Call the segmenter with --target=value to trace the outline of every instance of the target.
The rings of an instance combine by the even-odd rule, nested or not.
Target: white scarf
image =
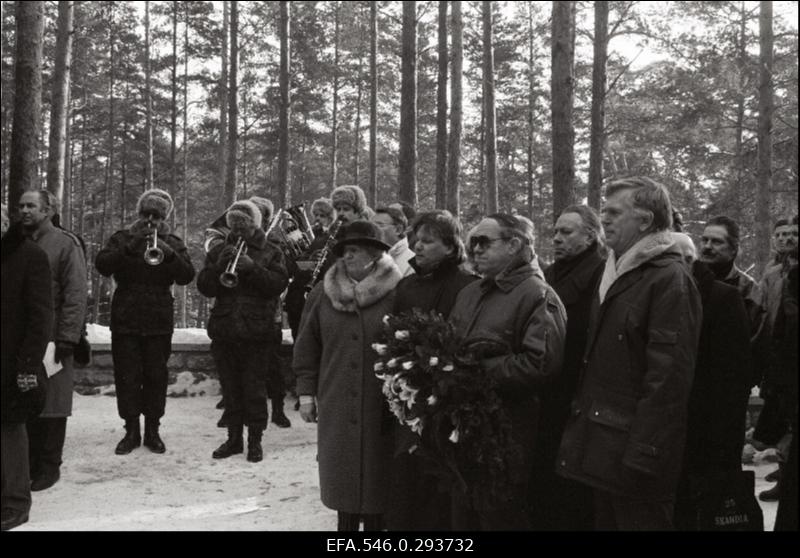
[[[617,260],[615,252],[610,249],[599,287],[599,300],[602,305],[609,290],[616,280],[626,273],[635,269],[653,258],[662,254],[675,243],[668,230],[649,234],[638,241]]]

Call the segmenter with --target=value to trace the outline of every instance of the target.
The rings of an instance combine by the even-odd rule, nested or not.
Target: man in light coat
[[[28,422],[29,449],[32,484],[31,490],[38,491],[50,488],[59,480],[66,429],[67,417],[71,415],[74,376],[73,353],[83,328],[87,302],[87,280],[86,265],[81,245],[75,236],[53,225],[51,218],[54,212],[51,208],[56,199],[45,190],[26,191],[20,199],[19,208],[24,233],[36,243],[47,254],[51,270],[54,307],[54,325],[51,339],[55,347],[55,361],[61,364],[62,368],[47,380],[46,399],[45,407],[39,417]]]
[[[409,240],[405,232],[408,226],[408,221],[401,210],[391,207],[382,207],[376,209],[372,220],[380,229],[383,235],[383,240],[392,247],[388,253],[394,260],[404,277],[414,273],[414,269],[410,266],[410,260],[416,255],[409,245]]]
[[[559,474],[590,486],[594,491],[596,530],[671,530],[676,489],[681,469],[686,435],[687,411],[703,314],[699,292],[670,235],[672,208],[665,187],[643,176],[613,181],[607,188],[607,198],[600,216],[610,251],[590,315],[589,332],[578,392],[563,436],[556,465]]]

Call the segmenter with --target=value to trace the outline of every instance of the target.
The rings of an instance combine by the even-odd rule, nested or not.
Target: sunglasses
[[[504,238],[493,238],[483,235],[478,236],[474,236],[469,238],[469,243],[468,245],[469,251],[474,251],[478,246],[483,250],[488,249],[494,242],[508,240]]]

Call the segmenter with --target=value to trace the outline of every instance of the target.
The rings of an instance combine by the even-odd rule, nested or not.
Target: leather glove
[[[228,262],[234,258],[236,253],[236,248],[232,245],[225,245],[219,253],[217,260],[218,265],[222,266],[222,267],[226,266]]]
[[[162,250],[164,254],[164,259],[168,261],[174,258],[175,252],[173,248],[165,241],[159,238],[157,244],[158,248]]]
[[[56,341],[55,353],[54,358],[55,362],[60,363],[66,358],[73,355],[74,351],[74,344],[66,341]]]
[[[305,422],[309,423],[313,423],[317,422],[317,410],[315,402],[312,397],[310,402],[306,401],[304,396],[301,396],[301,402],[299,410],[301,417]]]
[[[37,377],[35,373],[24,373],[20,372],[16,377],[16,381],[18,388],[21,392],[25,392],[29,391],[38,387],[38,382]]]
[[[244,273],[248,273],[252,271],[255,267],[255,262],[248,255],[244,254],[239,259],[237,263],[237,271]]]

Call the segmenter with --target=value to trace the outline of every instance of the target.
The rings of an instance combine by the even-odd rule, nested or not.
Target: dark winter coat
[[[16,378],[19,373],[42,374],[42,361],[53,326],[53,304],[50,269],[47,256],[42,249],[24,237],[18,226],[12,226],[2,240],[2,386],[0,390],[2,397],[2,423],[23,423],[31,416],[28,406],[29,396],[23,396],[17,387]]]
[[[54,314],[54,324],[50,341],[59,341],[77,344],[84,326],[88,292],[86,263],[82,247],[77,238],[69,232],[55,226],[48,220],[41,224],[31,235],[31,239],[47,254],[51,272],[51,286],[53,294]],[[73,359],[69,357],[62,361],[63,368],[48,379],[46,401],[40,417],[49,418],[58,418],[71,416],[74,379]]]
[[[254,269],[238,271],[238,284],[231,289],[220,284],[220,275],[224,272],[229,260],[223,253],[225,246],[236,246],[236,237],[229,236],[224,243],[213,246],[197,279],[198,290],[205,296],[217,298],[211,311],[208,326],[208,335],[213,340],[248,341],[271,340],[275,337],[276,323],[274,319],[280,297],[289,280],[282,252],[268,240],[262,230],[257,229],[247,241],[247,254],[255,263]]]
[[[703,308],[703,317],[694,378],[689,400],[688,423],[684,463],[680,486],[679,497],[687,497],[707,481],[713,481],[715,474],[739,470],[741,466],[741,453],[744,440],[745,420],[750,388],[748,384],[751,362],[749,339],[749,320],[744,303],[737,289],[715,280],[712,272],[701,262],[694,262],[693,274],[700,292]]]
[[[404,277],[397,286],[395,301],[394,313],[410,312],[414,307],[426,312],[434,310],[446,318],[449,316],[459,292],[467,285],[479,279],[478,276],[462,270],[456,261],[449,259],[443,261],[431,271],[423,272],[416,263],[414,258],[409,263],[415,273]]]
[[[129,229],[118,231],[111,236],[106,245],[96,256],[95,265],[99,273],[106,277],[113,276],[117,285],[112,301],[110,329],[116,334],[133,335],[159,335],[172,334],[174,327],[174,299],[170,291],[171,284],[188,285],[194,277],[195,271],[186,247],[179,237],[170,233],[167,225],[163,222],[159,225],[158,238],[168,244],[173,250],[160,265],[149,265],[143,258],[149,238],[134,235],[144,226],[140,220]]]
[[[702,315],[700,296],[679,252],[674,248],[667,248],[618,277],[610,287],[602,304],[595,298],[578,395],[572,404],[572,411],[561,442],[557,464],[557,473],[596,488],[642,501],[673,500],[683,460],[689,395],[694,369]]]
[[[522,451],[520,470],[511,472],[521,486],[526,485],[535,445],[539,412],[540,389],[552,381],[561,370],[567,319],[565,310],[555,291],[545,282],[536,259],[530,262],[518,261],[496,277],[471,283],[462,289],[457,298],[450,317],[457,333],[467,341],[482,339],[498,342],[510,348],[507,354],[487,357],[481,361],[481,367],[497,381],[497,389],[511,420],[512,436]]]
[[[393,309],[395,287],[402,276],[389,255],[385,253],[369,276],[357,284],[354,297],[352,282],[346,276],[341,258],[328,270],[323,281],[312,290],[307,300],[294,350],[293,367],[297,377],[297,394],[316,396],[318,409],[318,460],[322,504],[331,509],[350,513],[381,514],[386,511],[389,492],[389,465],[392,447],[392,432],[382,427],[387,405],[381,390],[381,383],[375,376],[373,368],[377,355],[371,347],[382,330],[382,318]]]

